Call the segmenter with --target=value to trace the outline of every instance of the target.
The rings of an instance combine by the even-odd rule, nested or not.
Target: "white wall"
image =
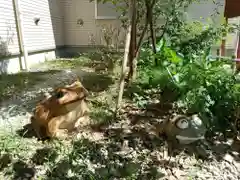
[[[19,63],[23,62],[23,58],[22,56],[20,60],[20,57],[10,57],[12,58],[0,60],[0,74],[5,73],[9,74],[14,73],[18,73],[20,70],[21,72],[21,64]],[[29,55],[28,57],[28,61],[27,62],[30,67],[36,64],[43,62],[47,60],[51,60],[56,59],[55,51],[50,51],[48,52],[43,52]],[[24,68],[24,63],[23,66]]]
[[[92,40],[93,40],[99,45],[103,44],[103,40],[100,38],[102,37],[101,28],[102,25],[108,25],[106,26],[112,25],[118,28],[120,27],[120,22],[116,19],[109,17],[109,19],[105,18],[106,19],[96,19],[95,14],[95,2],[89,2],[89,0],[63,0],[64,12],[64,21],[65,41],[65,45],[74,46],[87,46],[91,45]],[[81,25],[77,24],[78,19],[82,19],[84,23],[82,27]],[[125,32],[123,31],[122,30],[120,37],[123,38],[123,36]]]
[[[26,43],[27,47],[29,51],[49,49],[51,48],[55,48],[57,44],[58,43],[63,45],[63,36],[59,36],[59,32],[60,33],[62,28],[61,21],[62,19],[59,13],[60,12],[62,12],[58,9],[60,8],[55,1],[57,0],[21,0],[21,9],[23,16],[23,24]],[[41,18],[38,25],[36,25],[33,19],[37,17]],[[59,28],[56,27],[61,27]],[[55,32],[54,30],[55,27]]]
[[[27,50],[29,53],[28,62],[27,60],[28,66],[47,60],[55,59],[55,51],[51,50],[56,48],[56,46],[60,46],[64,45],[64,28],[63,21],[64,17],[62,4],[60,0],[18,0],[21,13],[22,13],[23,26],[24,38]],[[19,57],[19,46],[18,37],[16,29],[16,22],[15,18],[13,5],[12,0],[0,0],[0,52],[8,51],[10,56],[13,55],[15,56],[2,58],[0,60],[0,73],[6,72],[7,73],[15,73],[21,70],[21,67],[24,68],[23,57]],[[39,24],[35,24],[34,18],[40,18]],[[33,54],[32,52],[41,51],[50,50],[50,52],[42,52]]]
[[[11,54],[14,53],[18,53],[19,51],[18,38],[17,34],[16,27],[14,12],[13,7],[12,0],[0,0],[0,57],[2,53],[2,55],[4,55],[3,53],[7,52]]]

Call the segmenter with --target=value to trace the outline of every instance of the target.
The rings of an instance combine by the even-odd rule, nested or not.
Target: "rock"
[[[230,163],[233,163],[234,159],[230,154],[226,154],[223,158],[224,160]]]
[[[172,175],[168,177],[168,180],[179,180],[174,176]]]
[[[178,179],[184,178],[183,177],[187,174],[185,172],[178,169],[175,169],[173,172],[173,173],[177,178]]]

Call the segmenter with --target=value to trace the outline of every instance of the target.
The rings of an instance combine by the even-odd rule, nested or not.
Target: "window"
[[[116,6],[109,2],[102,4],[104,3],[97,2],[97,0],[95,0],[95,18],[98,19],[116,19],[122,14],[116,10]]]

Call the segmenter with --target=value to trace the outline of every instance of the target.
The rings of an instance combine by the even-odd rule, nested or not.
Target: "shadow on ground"
[[[74,180],[81,179],[119,179],[123,178],[128,179],[150,180],[157,179],[165,175],[158,168],[167,166],[170,168],[177,166],[177,162],[168,162],[164,159],[157,159],[154,153],[156,151],[162,151],[166,140],[154,133],[154,128],[160,122],[169,118],[174,111],[172,104],[168,102],[160,104],[158,103],[149,104],[145,108],[129,107],[125,108],[118,121],[113,121],[111,112],[107,111],[108,106],[105,104],[98,104],[101,110],[92,112],[91,117],[103,121],[110,121],[115,122],[98,129],[102,133],[105,138],[95,141],[85,138],[78,140],[72,140],[70,145],[61,145],[57,147],[52,144],[41,144],[42,148],[37,149],[35,153],[24,159],[20,158],[11,163],[6,157],[0,159],[1,166],[1,159],[7,159],[0,171],[8,168],[15,179],[19,177],[31,178],[37,174],[41,177],[35,178],[50,179],[70,179]],[[84,85],[89,91],[96,92],[104,91],[113,83],[112,79],[107,75],[88,72],[84,74],[80,72],[74,72],[82,80]],[[224,158],[225,154],[234,154],[236,161],[239,155],[234,152],[239,152],[239,146],[235,145],[235,150],[233,144],[229,144],[223,141],[215,140],[213,144],[209,145],[211,153],[220,160]],[[19,130],[18,134],[23,137],[32,137],[31,132],[31,128],[27,124],[23,130]],[[41,168],[47,171],[40,176],[35,167]],[[191,147],[186,150],[191,155]],[[57,76],[66,76],[64,73]],[[179,155],[180,151],[174,155]],[[197,153],[193,149],[192,153]]]
[[[65,71],[55,70],[50,70],[48,71],[36,72],[20,73],[12,75],[0,75],[0,92],[1,96],[0,98],[0,102],[4,102],[5,106],[11,106],[10,102],[6,103],[5,99],[6,100],[11,97],[14,106],[19,106],[17,109],[21,108],[21,111],[32,112],[32,110],[38,101],[39,102],[43,97],[43,91],[51,91],[51,89],[71,83],[76,80],[76,76],[80,79],[85,87],[91,92],[100,92],[105,90],[109,88],[109,87],[113,82],[112,78],[106,74],[98,74],[94,72],[89,72],[81,70],[74,71],[70,73]],[[11,116],[18,115],[12,112]],[[16,113],[20,113],[17,110]]]
[[[77,54],[76,56],[72,57],[68,57],[64,59],[60,59],[53,61],[49,61],[45,63],[45,68],[47,68],[51,67],[51,69],[77,69],[75,68],[80,67],[83,69],[90,69],[97,73],[113,73],[116,64],[120,65],[121,60],[122,56],[122,53],[102,51],[97,51],[99,52],[86,53],[80,54],[82,55]]]
[[[3,154],[0,158],[1,161],[0,166],[0,173],[5,170],[8,169],[5,173],[4,172],[5,176],[11,176],[13,180],[18,179],[31,179],[35,176],[36,170],[32,165],[30,165],[23,161],[19,159],[20,160],[13,161],[13,158],[11,154]]]
[[[139,138],[143,135],[145,139],[141,140],[147,144],[145,147],[149,149],[147,146],[154,146],[155,148],[153,137],[155,137],[157,142],[160,143],[159,138],[164,142],[168,143],[169,153],[173,156],[177,157],[180,153],[184,152],[190,156],[194,155],[195,157],[203,160],[210,161],[214,159],[219,161],[226,160],[227,155],[233,159],[238,162],[240,162],[240,140],[237,140],[233,134],[234,133],[230,133],[227,137],[222,133],[217,133],[213,136],[209,137],[206,134],[206,140],[198,142],[188,145],[184,145],[176,144],[173,147],[173,142],[167,141],[166,137],[162,136],[158,136],[158,134],[153,135],[149,136],[150,129],[158,133],[157,128],[162,126],[162,122],[170,118],[172,118],[172,114],[176,111],[171,103],[155,103],[147,104],[145,108],[141,109],[134,108],[130,109],[128,106],[126,113],[132,127],[140,127],[137,134],[135,130],[131,132]],[[125,135],[122,129],[120,133],[118,129],[113,135],[117,137]],[[146,139],[149,139],[147,142]]]
[[[100,92],[105,90],[108,89],[109,86],[114,83],[113,79],[107,74],[98,74],[94,72],[86,72],[82,74],[83,75],[79,77],[81,80],[85,88],[92,92]],[[77,72],[76,73],[77,75]]]
[[[98,118],[97,122],[106,122],[107,117],[112,123],[105,124],[100,130],[103,137],[98,140],[89,139],[90,135],[86,137],[82,137],[81,139],[72,141],[70,147],[61,147],[62,151],[52,145],[38,149],[32,157],[27,158],[32,160],[28,161],[28,163],[34,166],[41,166],[48,170],[42,177],[45,179],[87,179],[92,179],[96,180],[107,179],[122,179],[120,178],[145,180],[146,179],[156,179],[165,175],[159,170],[159,166],[165,166],[163,162],[156,161],[155,156],[150,155],[152,151],[161,148],[163,145],[163,141],[149,131],[148,126],[132,126],[128,124],[121,124],[126,121],[120,122],[122,118],[113,121],[112,113],[104,110],[105,104],[99,104],[97,105],[103,108],[96,112],[95,112],[90,116]],[[27,134],[22,131],[19,135],[31,137],[31,131]],[[95,134],[96,129],[90,131]],[[32,127],[24,127],[29,130]],[[105,121],[101,119],[102,117]]]
[[[91,53],[85,54],[82,56],[90,59],[92,60],[85,63],[84,62],[84,66],[86,66],[94,69],[96,73],[97,72],[113,72],[114,68],[116,64],[120,65],[121,59],[123,57],[123,53],[119,52],[110,52],[103,49],[103,50]]]
[[[102,91],[108,88],[109,85],[113,83],[112,78],[107,74],[101,74],[94,72],[85,71],[78,68],[85,62],[74,60],[56,60],[58,61],[49,62],[53,66],[52,70],[42,68],[43,71],[38,70],[35,72],[25,72],[14,74],[4,74],[0,75],[0,92],[1,96],[0,98],[0,102],[10,97],[14,94],[21,91],[31,87],[37,84],[45,83],[45,81],[51,81],[46,85],[51,86],[55,85],[57,80],[58,84],[65,83],[62,81],[66,81],[65,84],[67,84],[66,77],[70,78],[73,81],[76,76],[77,76],[82,80],[84,85],[91,91],[96,92]],[[69,74],[62,70],[69,68],[68,67],[72,68],[74,74],[75,72],[75,76],[71,73]],[[47,61],[46,65],[48,65]]]
[[[149,90],[149,85],[145,84],[136,83],[131,86],[125,89],[124,94],[126,98],[131,100],[135,98],[134,105],[138,105],[145,104],[138,107],[128,107],[125,111],[133,126],[140,124],[144,127],[149,124],[154,128],[161,126],[161,122],[165,121],[171,118],[173,114],[181,114],[182,112],[173,105],[178,97],[178,93],[166,88],[162,91],[158,90],[161,88],[158,88]],[[206,133],[206,141],[202,142],[197,142],[194,144],[187,146],[185,146],[178,144],[173,149],[172,155],[178,155],[183,151],[189,155],[193,155],[198,158],[208,160],[216,159],[218,160],[222,160],[226,158],[226,156],[231,155],[233,159],[239,162],[240,158],[240,141],[236,139],[233,134],[229,133],[229,137],[225,137],[222,132],[218,132],[215,134],[210,136]],[[169,148],[172,148],[172,142],[167,142]],[[162,138],[166,141],[165,137]],[[140,97],[138,100],[138,96]]]
[[[4,171],[5,177],[12,177],[13,179],[24,178],[29,179],[33,178],[54,179],[81,179],[85,180],[92,179],[96,180],[109,179],[116,179],[124,178],[144,180],[147,179],[156,179],[164,176],[158,169],[158,165],[153,160],[149,159],[149,162],[145,160],[146,156],[142,155],[121,154],[122,144],[111,140],[106,142],[94,142],[85,138],[78,140],[72,141],[71,147],[67,147],[63,150],[64,147],[60,147],[62,150],[53,145],[49,145],[39,149],[30,157],[20,158],[14,161],[7,163],[0,171],[0,173]],[[45,170],[44,174],[37,172],[40,168]],[[145,166],[142,165],[143,162],[147,162]]]
[[[22,129],[19,129],[15,132],[20,136],[26,138],[33,138],[33,137],[37,138],[37,136],[31,124],[31,123],[24,125]]]
[[[70,145],[65,147],[61,145],[57,147],[52,144],[42,145],[43,147],[39,149],[30,157],[28,157],[28,161],[23,161],[22,166],[28,173],[22,174],[23,169],[14,168],[14,164],[5,163],[9,167],[13,167],[14,175],[26,177],[26,174],[34,174],[35,170],[33,167],[40,166],[46,170],[48,170],[40,177],[42,178],[51,180],[52,179],[92,179],[96,180],[107,179],[122,179],[120,178],[145,180],[146,179],[157,179],[165,176],[161,169],[168,169],[175,168],[180,166],[175,157],[175,160],[169,161],[163,158],[158,159],[155,154],[156,150],[158,153],[164,151],[165,145],[165,139],[159,136],[153,132],[153,127],[158,123],[160,118],[165,118],[169,115],[165,113],[159,113],[154,117],[154,112],[139,111],[133,108],[131,109],[126,109],[126,114],[116,122],[109,124],[100,130],[104,137],[98,140],[88,139],[89,136],[76,140],[72,140]],[[233,148],[233,144],[225,145],[221,142],[222,144],[215,144],[208,147],[212,147],[211,152],[217,160],[222,160],[227,153],[236,155],[235,151],[240,151]],[[199,155],[193,148],[196,144],[192,146],[187,147],[179,147],[173,156],[176,157],[183,151],[192,156],[194,153],[195,157]],[[108,117],[109,113],[103,113],[106,111],[101,111],[103,117]],[[165,110],[172,108],[169,106],[164,106]],[[224,146],[225,151],[219,150]],[[126,121],[126,117],[131,121]],[[204,159],[209,161],[212,159]]]
[[[44,81],[51,75],[56,73],[60,71],[56,70],[49,70],[51,71],[37,72],[23,72],[15,74],[1,74],[0,77],[0,92],[1,96],[0,98],[0,102],[12,96],[12,95],[27,89],[33,86],[38,83],[39,84]]]

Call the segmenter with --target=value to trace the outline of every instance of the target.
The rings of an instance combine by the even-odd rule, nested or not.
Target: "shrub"
[[[179,18],[179,21],[172,25],[166,26],[166,31],[157,44],[157,54],[154,55],[150,46],[145,43],[142,47],[138,64],[140,77],[138,79],[142,88],[156,88],[163,92],[166,91],[173,93],[167,97],[173,96],[177,108],[184,113],[189,114],[198,113],[202,116],[205,123],[209,130],[224,130],[229,128],[235,117],[233,112],[239,109],[240,99],[240,89],[234,75],[231,70],[227,70],[224,66],[229,63],[225,61],[209,61],[209,58],[211,46],[217,43],[225,33],[231,30],[230,26],[228,27],[223,23],[219,25],[215,25],[211,22],[205,25],[200,22],[196,21],[189,23]],[[153,64],[156,57],[159,62],[157,67]],[[147,98],[140,98],[136,98],[140,101]],[[137,94],[140,96],[146,96],[146,94]]]
[[[212,66],[211,64],[203,66],[199,66],[196,62],[194,62],[187,65],[182,68],[179,74],[179,79],[178,84],[181,90],[181,96],[177,102],[178,106],[186,113],[200,113],[205,119],[205,123],[208,128],[215,129],[224,129],[229,126],[233,117],[233,112],[235,107],[235,103],[239,101],[236,95],[236,90],[234,91],[236,85],[236,81],[234,75],[226,70],[221,66]]]
[[[158,59],[161,59],[161,65],[157,67],[151,64],[144,66],[144,62],[142,61],[140,67],[140,82],[144,82],[144,88],[157,88],[162,91],[167,91],[172,93],[171,96],[174,96],[175,103],[181,112],[188,114],[198,113],[202,116],[206,126],[210,130],[225,130],[229,128],[235,117],[233,112],[239,107],[240,101],[239,95],[240,93],[239,86],[233,73],[224,67],[226,63],[225,61],[208,61],[207,54],[200,56],[187,57],[187,58],[179,56],[174,50],[169,47],[167,47],[162,43],[161,47],[157,54]],[[140,102],[143,98],[138,98]],[[159,42],[158,47],[160,46]]]

